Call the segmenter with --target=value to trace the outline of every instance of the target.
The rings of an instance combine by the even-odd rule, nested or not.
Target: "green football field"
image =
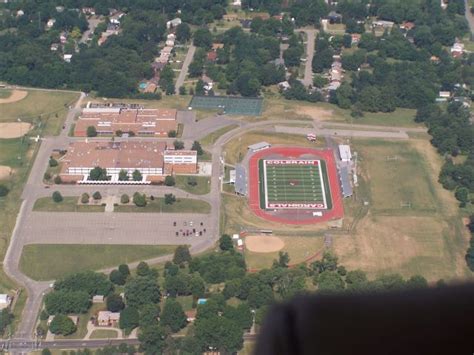
[[[293,161],[282,161],[266,160],[263,162],[264,196],[264,207],[268,209],[323,209],[327,208],[326,194],[324,188],[324,179],[320,161],[316,160],[306,161],[297,160]]]

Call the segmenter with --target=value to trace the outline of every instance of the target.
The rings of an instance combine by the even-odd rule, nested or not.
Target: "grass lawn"
[[[257,142],[265,141],[271,144],[281,144],[296,145],[304,147],[316,148],[325,145],[321,140],[317,143],[310,142],[302,135],[297,135],[281,133],[268,133],[260,131],[253,131],[238,137],[230,141],[224,146],[225,162],[228,164],[234,165],[242,160],[247,152],[248,146]]]
[[[53,201],[51,197],[46,197],[40,198],[36,200],[33,209],[34,211],[51,212],[105,212],[105,206],[88,204],[86,205],[79,205],[78,203],[79,197],[75,197],[67,196],[68,197],[63,197],[63,201],[58,203]]]
[[[162,213],[199,213],[206,214],[210,213],[211,206],[207,202],[200,200],[184,198],[177,198],[175,203],[168,205],[164,203],[164,198],[156,198],[152,201],[148,199],[146,207],[138,207],[134,205],[120,205],[115,207],[114,212],[121,212]]]
[[[115,339],[119,336],[118,335],[117,331],[108,329],[98,329],[100,330],[95,330],[91,333],[90,338],[91,339]]]
[[[10,97],[12,92],[10,89],[0,89],[0,99],[4,99]]]
[[[210,178],[203,176],[190,176],[178,175],[175,177],[176,183],[176,187],[193,194],[202,195],[206,194],[210,192]],[[192,186],[188,184],[189,178],[193,178],[197,182],[197,186]]]
[[[176,297],[176,300],[180,303],[183,308],[183,309],[185,312],[190,310],[194,307],[192,307],[193,303],[193,296],[191,295],[189,296],[180,296]]]
[[[443,161],[427,140],[412,140],[405,142],[394,142],[371,140],[354,140],[354,148],[359,154],[360,186],[356,189],[357,199],[345,199],[346,219],[356,219],[356,225],[349,234],[337,234],[333,236],[333,247],[341,263],[349,269],[359,268],[367,272],[369,276],[374,277],[381,274],[397,272],[407,277],[420,273],[430,281],[467,278],[473,275],[467,269],[464,257],[468,243],[467,230],[463,227],[457,205],[452,193],[442,188],[437,179]],[[367,211],[358,218],[355,212],[355,205],[361,205],[363,201],[368,201],[370,205],[362,207]],[[410,209],[400,205],[400,200],[409,200],[412,204]],[[387,160],[386,156],[397,156],[398,160]]]
[[[83,339],[87,333],[87,325],[92,315],[94,315],[100,311],[106,310],[105,304],[93,304],[87,313],[79,315],[79,321],[77,327],[77,331],[72,334],[67,336],[57,335],[55,336],[55,340],[66,339]]]
[[[46,124],[46,128],[42,131],[44,135],[57,135],[60,131],[68,110],[68,106],[72,105],[79,97],[79,93],[65,92],[54,92],[35,90],[31,90],[25,99],[14,103],[2,104],[1,109],[2,114],[0,117],[1,122],[15,121],[19,118],[26,122],[37,124],[41,123]]]
[[[209,134],[202,139],[201,138],[200,142],[203,146],[212,145],[213,145],[218,138],[228,132],[238,127],[238,125],[236,124],[231,124],[233,125],[226,126],[219,129]]]
[[[159,245],[90,245],[68,244],[29,244],[24,247],[20,261],[20,268],[23,273],[36,280],[50,280],[59,278],[79,271],[92,270],[99,270],[104,268],[113,267],[120,264],[144,260],[170,254],[174,252],[175,246]],[[54,268],[51,263],[54,259]]]
[[[396,213],[413,214],[413,210],[424,212],[435,212],[439,206],[435,197],[435,188],[431,182],[427,165],[418,151],[406,143],[371,140],[354,141],[354,150],[358,151],[361,164],[366,165],[367,173],[370,178],[371,201],[373,206],[373,212],[386,213]],[[410,203],[410,207],[403,205]]]
[[[324,241],[322,237],[308,237],[287,236],[283,237],[279,237],[284,241],[285,245],[282,250],[283,251],[288,252],[290,259],[290,264],[295,264],[300,263],[323,250],[324,246]],[[279,252],[273,252],[265,253],[253,252],[246,249],[245,252],[245,258],[248,268],[253,269],[258,269],[269,268],[272,266],[273,260],[277,260]]]

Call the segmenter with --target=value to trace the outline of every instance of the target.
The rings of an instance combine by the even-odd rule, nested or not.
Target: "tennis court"
[[[263,173],[263,186],[262,200],[263,208],[268,209],[327,209],[328,205],[326,195],[324,179],[325,169],[322,168],[323,162],[319,160],[261,160],[261,170]]]
[[[250,98],[226,96],[194,96],[188,106],[193,109],[207,109],[211,110],[215,109],[220,110],[225,114],[234,115],[242,115],[257,116],[261,115],[263,107],[263,98]]]

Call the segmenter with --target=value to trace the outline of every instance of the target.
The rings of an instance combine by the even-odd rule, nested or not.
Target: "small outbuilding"
[[[352,157],[350,147],[349,145],[340,145],[338,146],[339,152],[339,154],[342,162],[350,162]]]
[[[263,141],[263,142],[256,143],[248,146],[248,148],[251,152],[255,152],[270,148],[271,146],[271,144],[267,142]]]

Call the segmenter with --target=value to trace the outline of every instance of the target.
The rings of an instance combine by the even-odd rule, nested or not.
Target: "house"
[[[68,63],[70,63],[73,55],[71,54],[64,54],[63,56],[63,60]]]
[[[93,304],[102,303],[104,303],[104,296],[102,295],[95,295],[94,297],[93,295],[92,302]]]
[[[50,47],[50,50],[53,51],[57,51],[59,48],[59,43],[52,43]]]
[[[400,26],[400,28],[405,30],[408,31],[412,30],[415,26],[416,25],[412,22],[408,21],[404,21]]]
[[[66,32],[62,32],[59,37],[60,41],[61,44],[65,44],[67,41],[67,34]]]
[[[188,322],[194,322],[194,321],[196,318],[197,311],[196,309],[192,309],[187,311],[186,310],[185,314]]]
[[[111,16],[109,20],[111,24],[118,25],[120,25],[121,21],[121,18],[126,14],[120,11]]]
[[[167,35],[167,40],[175,41],[176,39],[176,35],[172,33],[171,33]]]
[[[224,14],[223,16],[223,20],[228,21],[234,21],[238,20],[238,14],[232,13],[228,14]]]
[[[462,57],[463,53],[465,52],[464,43],[456,41],[453,45],[450,50],[453,58],[458,58]]]
[[[24,15],[25,14],[23,10],[21,10],[21,9],[17,11],[16,16],[16,17],[20,17]]]
[[[352,33],[354,34],[351,34],[351,45],[356,45],[360,42],[361,36],[361,34],[356,33]]]
[[[65,7],[63,6],[56,6],[55,9],[58,13],[62,13],[64,11]]]
[[[330,11],[327,17],[327,18],[331,24],[340,23],[342,22],[342,15],[334,11]]]
[[[165,45],[166,43],[166,46],[170,47],[174,47],[175,43],[175,41],[173,40],[166,40]]]
[[[182,23],[182,20],[179,18],[175,18],[167,22],[166,25],[167,29],[175,28],[176,27]]]
[[[241,7],[242,3],[241,4],[241,0],[233,0],[231,4],[231,6],[236,7]]]
[[[285,81],[278,83],[278,86],[280,90],[285,91],[291,88],[291,86],[288,81]]]
[[[372,25],[373,28],[378,27],[385,29],[389,29],[393,27],[394,26],[394,22],[393,21],[377,20],[373,22]]]
[[[120,313],[116,312],[104,311],[100,311],[97,316],[96,323],[97,326],[108,327],[117,327],[120,319]]]
[[[243,19],[245,20],[240,20],[240,22],[241,26],[245,29],[249,29],[251,27],[252,21],[253,20],[247,19]]]
[[[83,9],[81,10],[83,14],[88,15],[94,16],[95,14],[95,8],[91,7],[83,7],[85,8],[81,8]]]
[[[54,25],[56,21],[56,19],[50,19],[47,21],[46,28],[47,29],[51,29]]]
[[[222,43],[213,43],[212,46],[212,50],[217,51],[218,49],[222,49],[224,48],[224,44]]]
[[[217,59],[217,54],[216,52],[211,50],[207,54],[207,60],[211,62],[215,62]]]
[[[8,308],[11,303],[12,300],[10,296],[6,294],[0,294],[0,310],[3,309]]]

